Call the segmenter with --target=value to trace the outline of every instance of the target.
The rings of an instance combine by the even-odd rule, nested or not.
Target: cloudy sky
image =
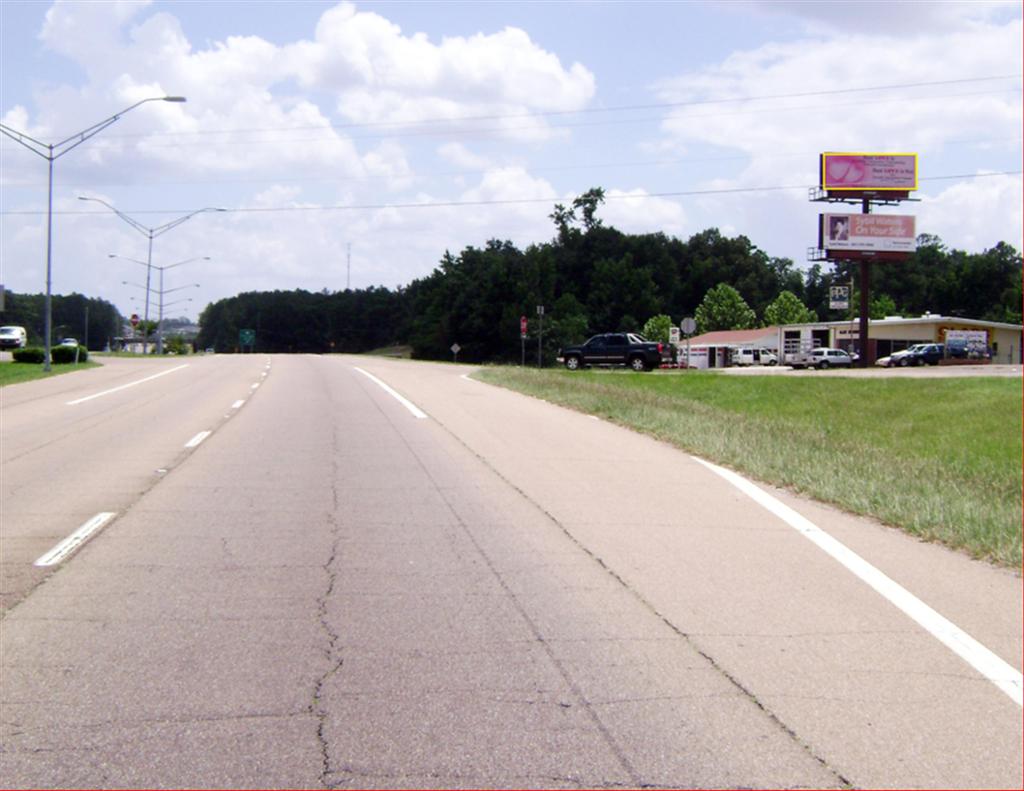
[[[147,237],[90,197],[102,199],[146,228],[157,228],[204,207],[228,210],[199,214],[154,239],[153,265],[165,267],[166,314],[196,316],[209,301],[252,290],[397,287],[430,273],[444,253],[499,237],[523,246],[552,239],[551,207],[598,185],[609,195],[599,217],[626,232],[660,231],[683,238],[709,227],[747,236],[762,250],[805,266],[822,206],[807,201],[821,151],[918,152],[921,202],[883,211],[916,214],[918,231],[939,235],[948,246],[977,252],[1002,240],[1022,246],[1022,24],[1020,2],[813,2],[517,2],[100,1],[54,2],[3,0],[0,4],[0,115],[5,126],[48,144],[61,142],[144,98],[182,94],[188,103],[147,102],[55,162],[53,291],[106,298],[128,315],[143,302],[146,274]],[[10,291],[39,293],[45,289],[47,161],[4,136],[0,148],[0,280]]]

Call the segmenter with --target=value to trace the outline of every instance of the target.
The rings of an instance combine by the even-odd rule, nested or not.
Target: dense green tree
[[[726,283],[721,283],[708,291],[695,313],[698,333],[703,333],[720,330],[749,329],[755,327],[757,322],[756,315],[736,289]]]
[[[869,317],[874,320],[879,320],[891,316],[898,315],[896,305],[893,299],[887,294],[879,294],[876,296],[872,296],[870,300],[869,311]],[[851,314],[851,318],[854,315],[859,315],[859,310],[857,314]]]
[[[74,337],[83,345],[87,343],[90,350],[102,350],[115,337],[121,335],[123,320],[118,311],[110,302],[74,293],[69,295],[52,295],[51,302],[53,342],[62,337]],[[25,326],[29,338],[29,345],[43,346],[45,329],[45,294],[5,293],[5,310],[0,316],[2,324]]]
[[[645,324],[642,331],[642,335],[649,340],[654,342],[669,343],[672,324],[670,316],[663,314],[659,314],[649,319]]]
[[[787,324],[799,324],[817,321],[817,316],[815,312],[808,309],[795,294],[785,289],[764,311],[764,325],[769,326],[777,326]]]

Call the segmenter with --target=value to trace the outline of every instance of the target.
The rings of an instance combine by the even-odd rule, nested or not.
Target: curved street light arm
[[[207,261],[212,259],[208,256],[200,256],[181,261],[168,265],[158,267],[154,265],[154,268],[163,271],[200,260]]]
[[[113,212],[119,217],[138,231],[148,237],[152,235],[153,230],[143,225],[139,222],[120,211],[106,201],[102,199],[94,197],[78,196],[78,200],[97,202],[105,206]]]
[[[51,161],[56,159],[75,148],[117,121],[128,112],[145,103],[155,101],[182,102],[186,101],[185,97],[175,96],[164,96],[147,98],[137,102],[114,115],[95,124],[57,143],[47,144],[37,140],[26,134],[13,129],[0,123],[0,132],[6,135],[35,153]]]
[[[13,129],[3,124],[0,124],[0,133],[1,133],[21,144],[29,150],[47,159],[51,159],[50,155],[42,152],[33,146],[38,146],[42,149],[50,149],[51,146],[40,141],[36,140],[28,135]]]
[[[159,292],[161,295],[168,294],[190,288],[194,287],[198,289],[201,285],[197,283],[195,284],[189,284],[182,286],[170,289],[165,289]]]
[[[165,310],[170,307],[177,305],[195,301],[191,298],[185,298],[187,299],[176,300],[172,302],[164,304],[163,307]]]
[[[222,208],[210,207],[206,207],[192,212],[184,216],[160,226],[154,228],[150,231],[154,237],[161,235],[199,214],[207,212],[222,212],[227,210]]]
[[[154,269],[161,270],[167,270],[185,264],[201,260],[208,261],[212,259],[208,256],[194,257],[168,265],[162,266],[152,265],[140,260],[116,254],[108,254],[108,258],[129,261],[144,266],[150,266]]]

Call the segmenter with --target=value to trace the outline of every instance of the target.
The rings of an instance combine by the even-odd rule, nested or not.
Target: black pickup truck
[[[660,367],[667,352],[663,344],[648,341],[635,333],[606,333],[593,336],[582,345],[566,347],[560,350],[559,358],[569,370],[575,370],[587,366],[628,366],[637,372]]]

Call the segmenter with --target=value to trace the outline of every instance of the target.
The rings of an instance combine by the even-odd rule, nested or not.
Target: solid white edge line
[[[358,367],[354,367],[354,369],[373,381],[390,395],[400,402],[406,409],[418,419],[424,419],[428,417],[427,414],[420,409],[414,404],[378,378],[372,374]]]
[[[791,526],[844,566],[959,656],[1020,706],[1024,706],[1024,677],[1019,671],[868,562],[794,510],[736,473],[696,457],[690,457],[726,480],[763,507]]]
[[[187,363],[168,370],[121,386],[72,401],[66,402],[66,405],[75,405],[129,388],[158,378],[188,367]]]
[[[88,538],[102,527],[117,514],[113,512],[101,512],[90,519],[73,533],[48,552],[35,561],[34,566],[41,567],[56,565],[67,557],[88,540]]]
[[[202,442],[211,435],[211,431],[207,430],[201,432],[196,435],[185,444],[184,448],[195,448]]]
[[[236,409],[236,410],[240,408],[244,405],[245,401],[244,399],[240,399],[236,401],[232,404],[232,409]]]

